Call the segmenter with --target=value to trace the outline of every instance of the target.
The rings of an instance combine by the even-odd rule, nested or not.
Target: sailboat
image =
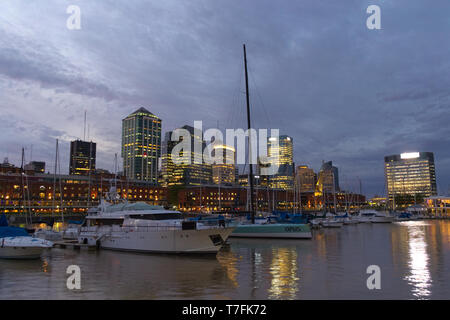
[[[249,169],[250,201],[251,223],[242,223],[238,225],[230,236],[230,237],[253,238],[286,238],[311,239],[312,237],[311,230],[309,224],[297,223],[272,223],[268,220],[264,223],[255,223],[254,192],[253,167],[249,160]],[[243,45],[245,73],[246,95],[247,119],[249,133],[251,129],[249,92],[247,64],[246,49],[245,44]],[[251,156],[251,139],[249,136],[249,159]]]
[[[35,231],[35,237],[47,240],[54,241],[59,241],[63,239],[63,233],[53,229],[55,220],[52,216],[51,222],[46,224],[48,225],[44,228],[41,228]],[[59,161],[59,143],[57,138],[56,141],[55,164],[54,170],[54,174],[53,197],[52,195],[53,203],[53,207],[56,212],[56,207],[55,203],[56,197],[56,179],[58,164],[60,167]],[[61,177],[59,177],[59,181],[60,199],[61,203],[60,205],[62,217],[62,222],[64,222],[63,205],[62,195],[63,193],[61,183]],[[60,169],[59,166],[59,174],[61,174]]]

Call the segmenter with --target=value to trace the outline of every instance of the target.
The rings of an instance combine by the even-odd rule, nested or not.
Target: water
[[[75,251],[71,249],[53,249],[40,260],[32,261],[12,261],[0,260],[0,299],[314,299],[450,299],[450,222],[426,220],[384,224],[363,224],[335,229],[314,230],[313,240],[278,240],[230,239],[231,247],[220,251],[216,257],[207,257],[137,254],[103,250],[97,251]],[[73,264],[80,266],[82,274],[81,283],[82,289],[71,291],[66,288],[66,268]],[[381,269],[381,290],[369,290],[365,284],[369,275],[365,272],[369,265],[378,265]]]

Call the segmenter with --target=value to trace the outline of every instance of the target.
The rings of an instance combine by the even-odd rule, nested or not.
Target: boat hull
[[[322,222],[322,226],[326,228],[341,228],[343,225],[343,223],[341,222]]]
[[[26,260],[31,259],[38,259],[40,258],[42,253],[44,252],[45,248],[35,247],[28,248],[24,247],[2,247],[4,248],[0,248],[0,259],[22,259]]]
[[[249,238],[278,238],[311,239],[312,237],[311,231],[309,225],[303,224],[265,224],[263,225],[240,225],[236,227],[236,228],[230,236],[230,237]]]
[[[210,228],[190,230],[173,230],[149,231],[145,228],[123,228],[120,230],[112,230],[111,232],[99,237],[99,233],[92,234],[88,232],[81,232],[79,236],[79,243],[86,243],[92,245],[97,245],[103,249],[147,253],[185,253],[189,254],[198,253],[204,254],[209,253],[217,253],[235,228]]]

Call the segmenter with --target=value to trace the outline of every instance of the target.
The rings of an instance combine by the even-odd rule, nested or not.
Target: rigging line
[[[255,90],[256,94],[260,101],[259,101],[261,105],[261,110],[264,117],[265,115],[265,119],[262,120],[268,121],[267,122],[267,129],[271,128],[270,127],[270,118],[266,107],[264,103],[258,87],[256,83],[255,77],[253,75],[253,71],[251,67],[249,67],[249,72],[251,80],[253,83]]]
[[[226,126],[232,127],[233,125],[234,120],[236,119],[237,110],[241,110],[236,107],[237,105],[238,107],[241,94],[240,93],[242,85],[242,72],[240,72],[239,75],[239,79],[240,80],[236,81],[237,86],[234,87],[231,106],[230,107],[230,111],[232,112],[228,112],[228,115],[226,123],[225,121]]]

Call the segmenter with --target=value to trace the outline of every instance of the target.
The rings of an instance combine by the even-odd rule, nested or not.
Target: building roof
[[[129,117],[135,115],[141,114],[145,114],[155,118],[157,118],[157,116],[156,116],[145,108],[143,107],[141,107],[129,115],[127,116]]]

